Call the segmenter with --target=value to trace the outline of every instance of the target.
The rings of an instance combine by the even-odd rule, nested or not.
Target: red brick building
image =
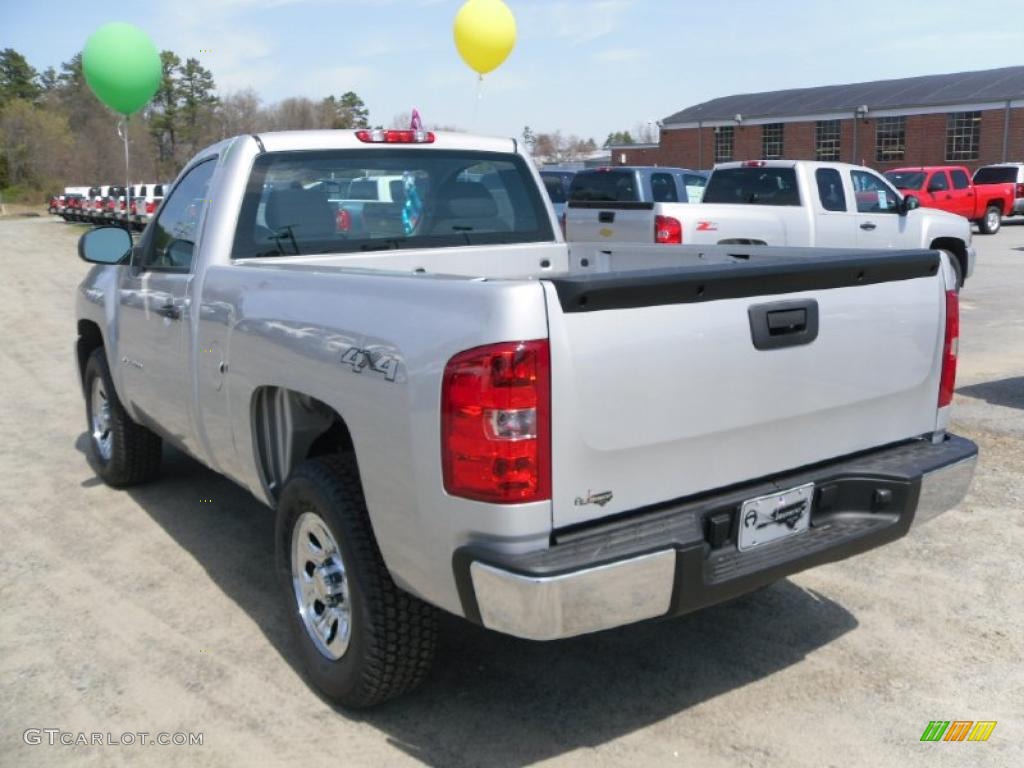
[[[832,160],[862,164],[884,170],[898,166],[954,163],[972,167],[1004,161],[1024,161],[1024,66],[988,70],[730,96],[688,107],[662,120],[659,144],[611,146],[613,164],[676,166],[697,169],[710,169],[716,162],[753,159],[787,159]]]

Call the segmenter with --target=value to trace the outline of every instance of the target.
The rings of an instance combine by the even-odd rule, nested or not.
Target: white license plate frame
[[[796,487],[744,501],[740,508],[737,530],[737,548],[741,551],[748,551],[809,531],[815,483],[808,483]]]

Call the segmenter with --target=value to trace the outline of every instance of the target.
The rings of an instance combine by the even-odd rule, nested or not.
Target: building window
[[[815,157],[817,161],[840,161],[840,120],[828,120],[826,121],[817,121],[815,129]]]
[[[946,161],[964,161],[977,160],[979,156],[979,146],[981,122],[981,115],[980,111],[949,113],[947,117],[946,144]]]
[[[882,162],[903,161],[905,156],[906,140],[906,124],[905,117],[882,117],[877,119],[876,126],[876,161]]]
[[[762,126],[762,153],[761,155],[763,159],[781,159],[783,156],[783,128],[784,124],[780,123],[766,124]]]
[[[721,126],[716,129],[715,138],[715,163],[726,162],[733,160],[734,132],[734,126]]]

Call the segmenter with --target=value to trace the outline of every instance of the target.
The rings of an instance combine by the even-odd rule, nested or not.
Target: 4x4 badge
[[[576,497],[574,503],[575,506],[581,506],[589,504],[596,504],[602,507],[611,501],[613,497],[613,493],[608,491],[593,493],[588,490],[586,498]]]

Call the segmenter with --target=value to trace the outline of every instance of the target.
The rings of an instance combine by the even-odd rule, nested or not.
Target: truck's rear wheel
[[[99,476],[110,486],[125,487],[153,480],[159,474],[162,446],[161,438],[145,427],[134,422],[126,412],[115,391],[107,363],[104,349],[100,347],[92,352],[87,362],[83,378],[89,441],[89,458]]]
[[[278,507],[276,533],[278,570],[304,666],[313,684],[333,701],[345,706],[359,708],[375,705],[413,689],[426,677],[432,662],[437,640],[437,610],[397,588],[387,571],[371,529],[355,460],[351,455],[321,457],[307,461],[295,471],[283,489]]]
[[[998,232],[1001,226],[1001,211],[999,207],[994,205],[988,207],[984,216],[979,222],[979,230],[982,234],[986,234],[990,235]]]

